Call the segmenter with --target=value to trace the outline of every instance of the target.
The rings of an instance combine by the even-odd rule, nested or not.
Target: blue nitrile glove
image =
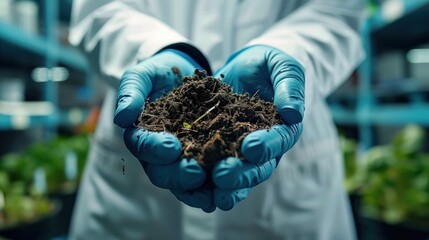
[[[244,162],[233,156],[219,162],[213,169],[212,176],[215,186],[214,195],[214,204],[222,210],[229,210],[242,200],[246,198],[251,188],[268,179],[276,168],[282,155],[290,149],[298,140],[302,131],[302,122],[304,111],[304,71],[302,66],[292,57],[277,49],[266,46],[258,45],[243,49],[233,54],[228,60],[225,65],[218,70],[214,76],[231,85],[235,92],[242,93],[246,92],[252,95],[256,94],[264,100],[273,101],[286,124],[273,126],[270,131],[260,130],[251,133],[244,138],[241,147],[241,152],[245,158]]]
[[[182,78],[173,73],[173,67],[179,70],[182,76],[192,75],[196,67],[202,69],[190,56],[178,50],[166,49],[130,68],[123,74],[118,91],[117,103],[114,120],[115,124],[125,129],[124,140],[127,147],[134,156],[139,160],[151,182],[158,187],[168,189],[181,201],[190,206],[200,208],[207,212],[214,211],[213,196],[212,190],[204,189],[202,186],[206,178],[206,174],[203,168],[193,159],[180,159],[182,148],[180,141],[170,133],[162,132],[150,132],[134,126],[143,108],[146,99],[153,101],[177,87],[182,83]]]

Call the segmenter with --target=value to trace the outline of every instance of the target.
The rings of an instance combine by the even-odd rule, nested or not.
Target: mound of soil
[[[195,70],[194,75],[183,77],[183,84],[166,95],[151,103],[146,102],[145,108],[139,119],[139,126],[150,131],[164,131],[169,132],[178,137],[182,144],[182,157],[196,159],[204,168],[209,169],[217,162],[229,156],[233,156],[243,159],[240,150],[241,143],[245,136],[251,132],[261,129],[267,129],[276,124],[282,124],[283,122],[274,104],[248,94],[235,94],[230,86],[213,77],[206,76],[206,72]],[[171,69],[177,76],[181,77],[176,68]]]

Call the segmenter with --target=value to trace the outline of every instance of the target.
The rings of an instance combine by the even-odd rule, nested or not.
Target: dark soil
[[[276,124],[282,124],[283,122],[274,104],[260,99],[256,96],[251,96],[247,94],[235,94],[230,86],[213,77],[206,77],[206,72],[196,70],[194,75],[184,77],[182,85],[154,102],[147,103],[139,119],[139,126],[147,130],[159,132],[164,131],[172,133],[179,138],[182,144],[182,157],[196,159],[204,168],[209,169],[217,162],[229,156],[233,156],[243,159],[240,150],[241,142],[246,135],[253,131],[261,129],[267,129]],[[181,78],[177,68],[171,70]]]

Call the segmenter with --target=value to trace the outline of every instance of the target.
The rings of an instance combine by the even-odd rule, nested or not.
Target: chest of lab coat
[[[238,50],[255,37],[260,35],[268,28],[288,14],[296,9],[306,2],[306,0],[292,0],[288,1],[268,0],[228,0],[212,1],[206,0],[198,1],[192,0],[178,1],[162,0],[158,1],[154,0],[144,0],[139,3],[139,8],[147,14],[156,18],[167,24],[182,34],[193,42],[208,58],[213,69],[219,68],[233,51]]]
[[[249,197],[230,211],[224,212],[218,210],[210,215],[197,209],[193,209],[181,204],[164,190],[155,188],[144,175],[143,170],[130,172],[126,177],[110,176],[111,185],[116,185],[116,189],[105,194],[112,195],[132,196],[123,203],[118,202],[108,210],[104,210],[108,219],[107,211],[116,215],[130,216],[138,212],[137,221],[157,223],[157,232],[143,224],[139,229],[122,227],[124,234],[121,239],[129,239],[143,231],[149,240],[163,236],[173,239],[352,239],[353,233],[342,186],[342,159],[334,125],[324,100],[323,91],[310,91],[311,96],[311,106],[305,113],[303,134],[294,148],[284,155],[276,171],[269,180],[254,188]],[[306,3],[307,1],[293,0],[287,1],[265,0],[223,0],[219,1],[197,0],[172,1],[166,0],[148,0],[134,1],[130,0],[128,4],[140,12],[160,20],[187,38],[205,54],[214,70],[221,66],[229,55],[263,33],[271,26]],[[113,119],[116,93],[113,86],[107,94],[94,140],[94,151],[106,153],[102,160],[99,154],[92,154],[87,172],[91,171],[84,181],[102,181],[93,179],[97,174],[101,176],[121,168],[121,158],[131,158],[122,141],[122,130],[113,124]],[[139,57],[147,57],[142,54],[133,61],[113,64],[109,67],[118,67],[118,73],[122,72],[127,65],[135,64]],[[89,211],[94,201],[81,200],[81,212]],[[108,47],[121,49],[121,42],[113,41]],[[92,188],[84,186],[82,192],[86,192],[89,199]],[[134,194],[135,189],[129,188],[130,184],[137,186],[141,194]],[[117,208],[117,204],[127,204],[126,209]],[[134,158],[133,168],[139,169],[138,162]],[[101,59],[99,68],[103,69],[102,63],[112,64]],[[101,4],[106,1],[99,0],[91,4]],[[75,27],[76,35],[81,30]],[[149,192],[152,201],[147,200]],[[164,232],[158,229],[169,229]],[[172,227],[171,224],[180,225]]]

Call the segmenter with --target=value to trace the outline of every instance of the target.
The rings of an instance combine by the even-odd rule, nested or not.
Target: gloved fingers
[[[249,63],[236,62],[232,61],[234,62],[228,63],[215,72],[214,77],[218,78],[225,83],[231,86],[235,93],[247,93],[252,96],[257,95],[261,98],[267,101],[272,101],[274,93],[270,80],[264,80],[265,78],[260,71],[258,66],[250,65],[246,65]]]
[[[150,180],[155,186],[166,189],[175,189],[181,191],[191,190],[196,189],[201,186],[204,182],[206,178],[206,172],[195,159],[182,159],[179,161],[177,161],[170,164],[157,164],[147,163],[144,168],[147,175]]]
[[[212,171],[212,178],[215,185],[218,189],[227,190],[250,188],[255,186],[268,179],[271,175],[275,169],[277,165],[276,159],[272,159],[268,161],[261,163],[252,163],[247,161],[243,161],[234,157],[230,157],[224,160],[223,160],[216,164]]]
[[[210,206],[205,208],[202,208],[203,211],[207,213],[211,213],[215,211],[216,209],[216,204],[215,206],[213,202],[213,205]]]
[[[246,160],[250,162],[257,163],[262,163],[271,159],[280,157],[290,149],[296,142],[299,138],[302,132],[302,123],[291,125],[277,125],[273,126],[270,130],[258,130],[251,133],[246,136],[243,140],[241,147],[241,152]]]
[[[242,89],[239,89],[240,85],[239,80],[238,82],[235,78],[235,74],[233,74],[231,69],[232,67],[232,65],[227,63],[227,64],[223,66],[219,69],[213,74],[213,77],[220,79],[220,81],[221,81],[227,84],[231,87],[232,87],[233,91],[237,93],[242,91]]]
[[[138,160],[149,163],[160,164],[164,164],[171,163],[178,160],[181,153],[182,146],[180,142],[176,137],[169,133],[163,132],[151,132],[143,129],[137,128],[127,128],[124,133],[124,141],[127,147],[130,151]]]
[[[224,211],[226,211],[230,210],[238,203],[246,198],[251,190],[251,188],[246,188],[244,189],[227,190],[219,189],[214,189],[214,202],[215,206]]]
[[[127,128],[132,127],[134,123],[137,119],[142,110],[146,99],[149,95],[152,90],[154,84],[153,82],[154,76],[150,76],[155,74],[153,70],[150,70],[145,64],[141,64],[132,67],[125,72],[121,79],[118,91],[114,121],[115,124],[123,128]]]
[[[225,77],[225,70],[226,66],[225,68],[226,65],[224,65],[220,68],[215,72],[214,71],[213,77],[217,78],[221,80]]]
[[[174,189],[169,190],[175,195],[178,200],[184,203],[189,206],[197,208],[201,208],[203,211],[208,212],[213,212],[216,208],[213,202],[213,192],[205,188],[201,188],[196,190],[190,191],[181,191]]]
[[[304,105],[305,107],[304,99],[305,95],[304,91],[305,87],[304,71],[300,64],[296,61],[291,59],[285,61],[283,56],[283,61],[279,64],[274,64],[271,73],[271,78],[274,90],[274,101],[279,113],[287,124],[296,124],[302,121],[304,114]],[[273,59],[276,61],[277,57]]]

